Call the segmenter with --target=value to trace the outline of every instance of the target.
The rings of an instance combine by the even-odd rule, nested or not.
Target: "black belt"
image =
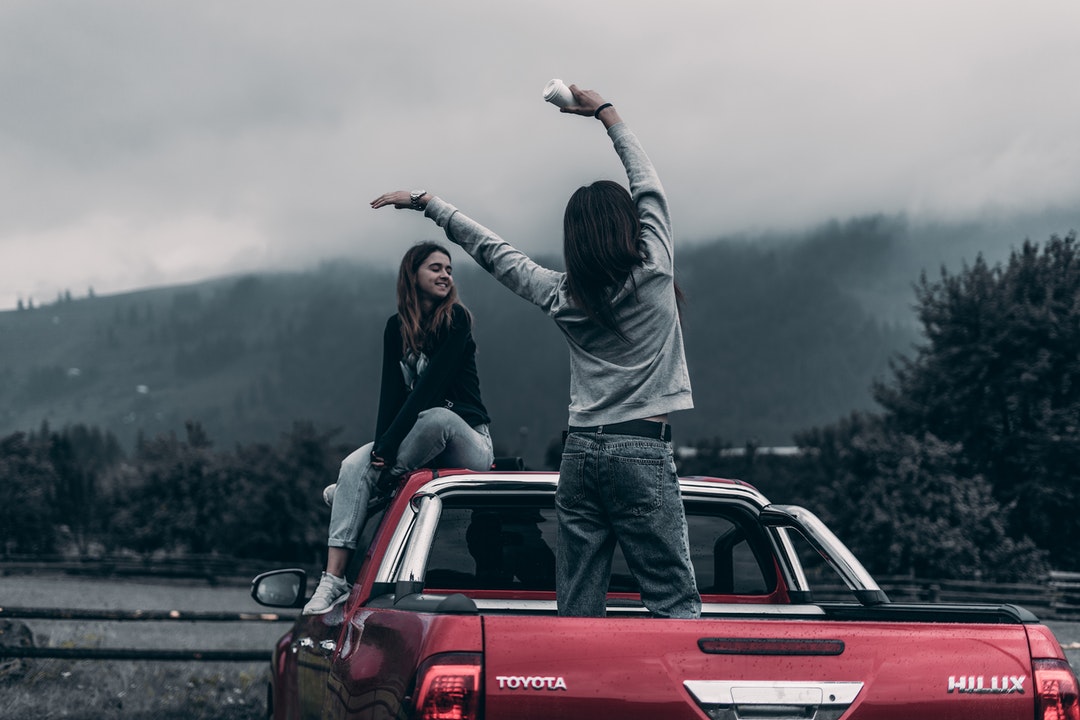
[[[671,439],[671,425],[665,422],[642,420],[633,420],[617,423],[587,427],[575,426],[569,426],[568,433],[575,433],[624,435],[659,439],[669,443]]]

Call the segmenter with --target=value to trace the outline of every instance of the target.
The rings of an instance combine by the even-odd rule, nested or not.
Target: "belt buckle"
[[[596,434],[603,435],[604,433],[604,427],[603,425],[599,425],[596,429]]]

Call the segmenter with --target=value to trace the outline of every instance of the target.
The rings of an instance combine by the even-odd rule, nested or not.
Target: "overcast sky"
[[[341,255],[391,266],[411,241],[441,236],[420,214],[370,209],[367,202],[385,190],[424,188],[435,192],[530,253],[558,253],[563,205],[573,188],[600,177],[623,178],[600,122],[562,114],[541,100],[541,89],[554,76],[598,91],[618,107],[650,153],[669,192],[679,242],[695,242],[737,232],[796,228],[867,213],[907,213],[916,218],[970,219],[984,213],[1009,214],[1080,205],[1079,1],[903,0],[724,1],[720,0],[344,1],[3,0],[0,11],[0,309],[14,307],[18,299],[50,302],[64,289],[78,297],[195,280],[249,269],[302,269]]]

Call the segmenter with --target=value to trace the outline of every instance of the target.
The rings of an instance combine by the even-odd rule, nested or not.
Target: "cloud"
[[[172,218],[159,224],[146,224],[127,218],[95,215],[73,225],[8,238],[9,246],[22,255],[21,267],[31,282],[25,291],[18,293],[19,299],[49,302],[63,289],[77,298],[106,285],[115,292],[163,284],[172,284],[199,280],[219,274],[224,267],[237,272],[259,269],[267,265],[267,241],[256,228],[241,221],[226,222],[214,217],[192,217]],[[57,266],[80,268],[77,274],[81,285],[55,284]],[[104,266],[100,261],[103,257],[109,260]],[[47,278],[34,283],[33,278]]]
[[[621,169],[596,123],[560,115],[540,100],[541,87],[553,76],[596,88],[618,104],[656,162],[669,192],[677,230],[685,242],[741,231],[797,228],[832,218],[879,212],[952,219],[1080,206],[1080,99],[1071,89],[1080,49],[1072,37],[1080,5],[1063,0],[1032,4],[962,1],[705,2],[701,0],[504,3],[475,0],[405,6],[319,0],[302,4],[273,0],[194,5],[173,0],[60,0],[48,3],[9,1],[0,8],[0,197],[0,307],[13,307],[16,297],[52,298],[59,289],[93,286],[100,293],[250,269],[304,267],[341,254],[391,266],[408,241],[439,234],[420,216],[368,210],[367,201],[386,189],[425,186],[532,253],[558,253],[562,205],[574,187],[598,177],[620,178]]]

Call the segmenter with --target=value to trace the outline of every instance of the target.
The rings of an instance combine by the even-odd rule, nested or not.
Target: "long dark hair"
[[[429,348],[430,343],[442,332],[449,329],[452,321],[453,305],[459,304],[456,283],[451,285],[450,293],[427,315],[423,314],[417,290],[417,276],[419,269],[429,256],[436,252],[444,254],[449,258],[450,254],[446,247],[436,242],[426,241],[418,243],[409,249],[402,258],[397,279],[397,304],[404,354],[411,351],[417,354]]]
[[[641,242],[641,224],[631,195],[621,184],[608,180],[600,180],[576,190],[568,201],[564,214],[564,251],[567,285],[571,298],[593,320],[623,338],[610,303],[612,297],[624,284],[635,268],[643,264],[646,256]],[[681,310],[683,295],[676,282],[674,290]]]

